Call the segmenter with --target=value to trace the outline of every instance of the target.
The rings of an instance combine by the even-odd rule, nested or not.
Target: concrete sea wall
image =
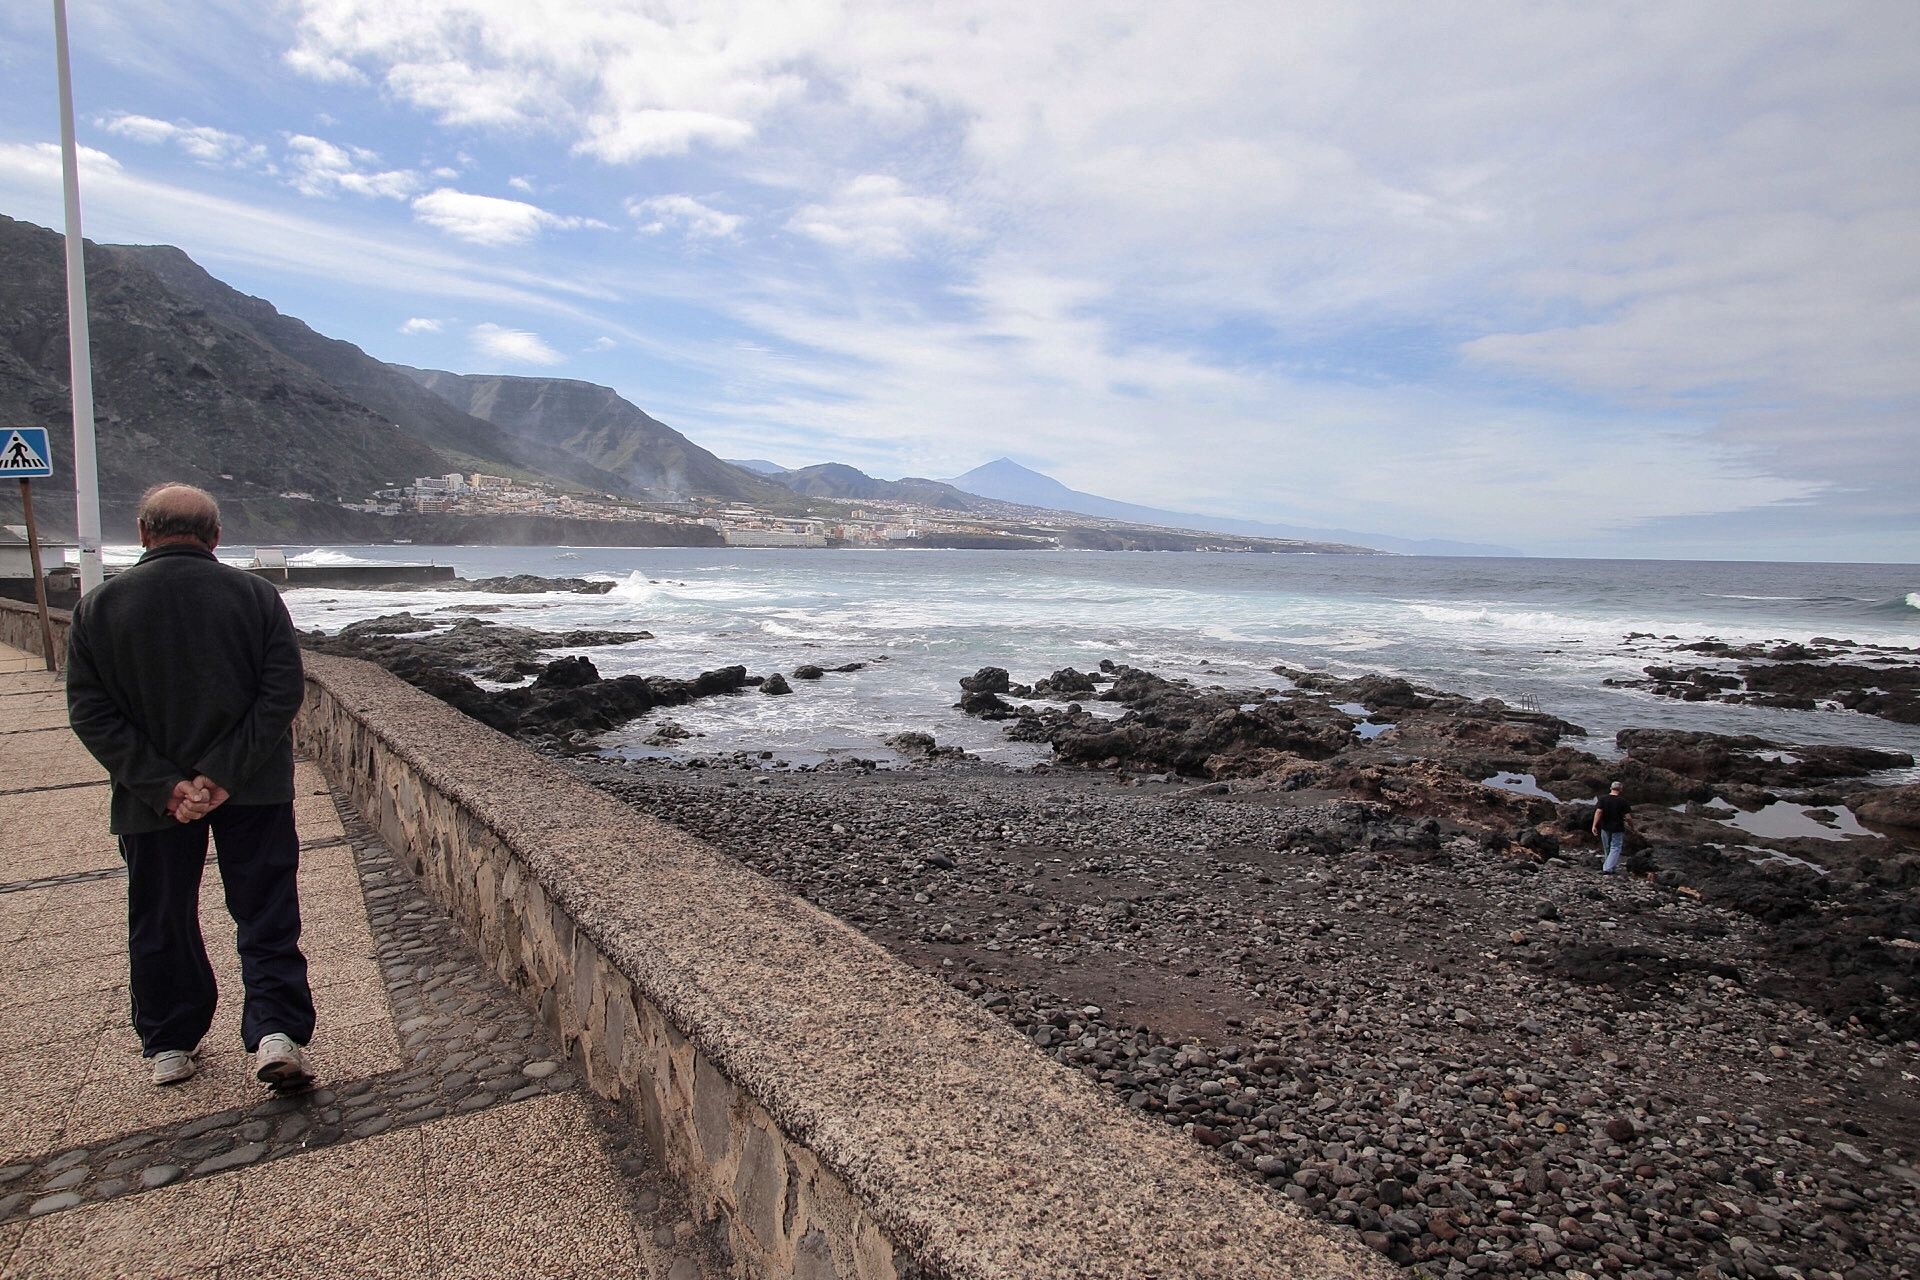
[[[44,655],[45,649],[42,628],[35,604],[0,598],[0,643],[32,653]],[[70,612],[51,608],[48,613],[52,624],[56,665],[64,667],[66,633],[70,620]]]

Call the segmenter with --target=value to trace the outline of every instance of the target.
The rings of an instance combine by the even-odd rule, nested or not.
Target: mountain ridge
[[[740,501],[776,502],[787,498],[784,489],[765,478],[721,459],[603,385],[577,379],[490,374],[467,374],[392,365],[428,391],[467,413],[524,440],[560,450],[621,478],[638,495],[673,501],[696,495]]]
[[[804,496],[840,500],[881,500],[906,502],[960,512],[976,510],[982,505],[978,498],[941,482],[908,476],[896,481],[881,480],[845,463],[823,463],[781,472],[768,479]]]
[[[1070,488],[1058,480],[1003,456],[943,482],[961,491],[1001,501],[1136,523],[1252,537],[1349,543],[1397,553],[1451,556],[1523,556],[1516,548],[1439,539],[1410,539],[1338,529],[1323,529],[1171,511],[1111,499]]]

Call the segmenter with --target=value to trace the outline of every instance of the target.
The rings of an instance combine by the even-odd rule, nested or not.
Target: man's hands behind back
[[[199,775],[190,780],[184,779],[176,783],[167,808],[168,814],[183,824],[197,821],[205,817],[229,799],[230,793],[206,775]]]

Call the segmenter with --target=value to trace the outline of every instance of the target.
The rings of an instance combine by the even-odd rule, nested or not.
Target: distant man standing
[[[258,1079],[279,1091],[303,1087],[313,1080],[303,1052],[316,1021],[300,939],[290,726],[304,696],[304,681],[296,634],[278,592],[265,581],[215,560],[221,530],[217,505],[209,494],[191,486],[167,483],[146,492],[137,515],[143,558],[84,597],[74,611],[68,642],[67,690],[71,727],[111,776],[110,823],[127,866],[132,1017],[156,1085],[178,1084],[194,1075],[200,1042],[211,1025],[218,994],[199,925],[199,891],[211,832],[229,911],[235,922],[245,995],[241,1031]]]
[[[1631,805],[1624,799],[1622,782],[1616,780],[1611,783],[1609,794],[1597,801],[1592,828],[1599,838],[1605,855],[1602,874],[1615,874],[1623,853]]]

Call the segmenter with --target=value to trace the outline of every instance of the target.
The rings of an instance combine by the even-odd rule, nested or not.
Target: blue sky
[[[1912,3],[1226,4],[625,3],[613,0],[185,0],[72,6],[86,231],[97,240],[177,243],[221,278],[385,359],[464,371],[546,374],[603,382],[723,456],[848,462],[879,475],[952,475],[1004,453],[1082,489],[1156,506],[1391,533],[1502,542],[1542,554],[1920,560],[1920,12]],[[50,3],[0,10],[0,213],[60,225]]]

